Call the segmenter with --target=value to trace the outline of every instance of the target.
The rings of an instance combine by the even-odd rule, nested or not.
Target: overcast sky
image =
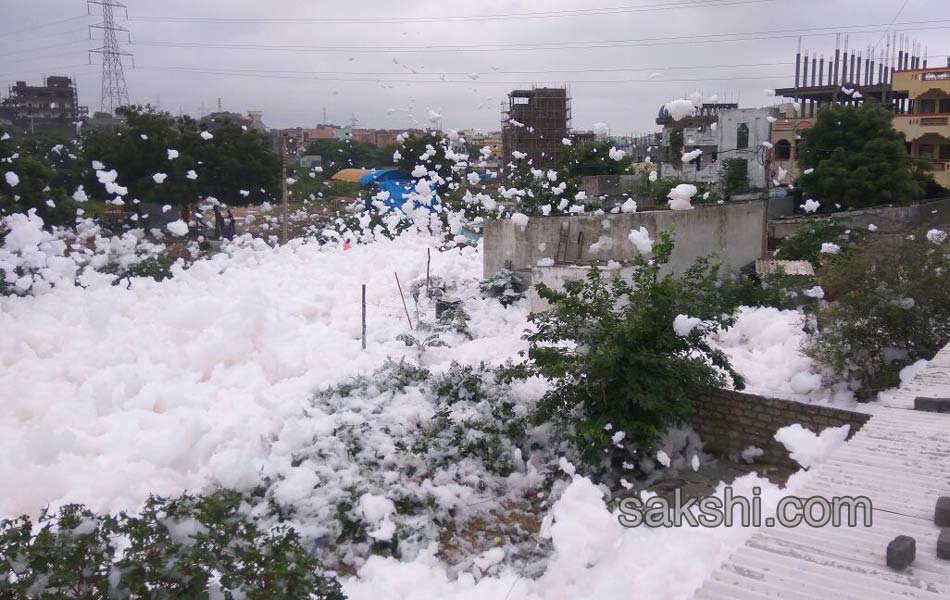
[[[509,89],[544,84],[568,85],[573,99],[573,128],[588,129],[596,122],[607,122],[615,135],[656,130],[653,120],[661,103],[698,91],[749,107],[776,103],[762,90],[792,85],[798,30],[809,29],[802,48],[833,55],[836,27],[871,26],[850,32],[850,46],[861,49],[881,41],[883,26],[896,20],[898,29],[928,47],[931,67],[945,64],[950,50],[950,0],[743,0],[418,0],[411,2],[372,0],[339,1],[271,0],[127,0],[129,21],[122,10],[117,11],[133,42],[120,33],[120,42],[135,55],[135,69],[127,59],[125,71],[132,102],[159,104],[164,110],[194,114],[215,109],[219,98],[226,111],[261,110],[269,127],[310,126],[323,121],[323,109],[331,123],[346,124],[354,116],[360,126],[398,128],[429,125],[430,110],[441,115],[444,128],[498,130],[500,105]],[[4,89],[18,79],[37,83],[43,75],[72,75],[78,82],[81,103],[96,111],[100,102],[100,67],[88,65],[87,50],[101,46],[101,31],[93,30],[98,39],[89,41],[86,26],[100,22],[98,15],[88,16],[83,0],[0,0],[0,84]],[[505,18],[438,21],[436,18],[511,15]],[[719,34],[749,34],[741,41],[723,41]],[[544,49],[511,48],[519,44],[546,44]]]

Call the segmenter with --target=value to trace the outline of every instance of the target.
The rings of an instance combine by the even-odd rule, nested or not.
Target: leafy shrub
[[[804,290],[815,287],[816,283],[814,276],[789,275],[780,269],[761,277],[752,274],[730,273],[723,275],[716,281],[713,289],[709,291],[710,301],[725,307],[751,306],[749,307],[765,306],[778,308],[784,310],[794,309],[815,304],[816,299],[803,295]]]
[[[726,356],[706,343],[704,335],[731,324],[731,312],[718,301],[715,283],[719,269],[703,262],[680,277],[659,274],[662,266],[668,263],[673,244],[668,233],[662,233],[653,245],[654,260],[636,259],[632,282],[616,278],[609,282],[595,265],[584,280],[566,283],[562,292],[540,284],[537,293],[551,304],[552,310],[529,316],[537,329],[525,337],[530,342],[528,372],[550,379],[553,387],[541,399],[535,418],[542,422],[553,420],[568,424],[576,431],[577,444],[589,460],[599,457],[611,458],[609,449],[617,447],[611,438],[620,430],[635,444],[646,445],[654,441],[663,428],[689,413],[691,400],[705,388],[725,386],[730,378],[737,389],[744,387],[742,377],[732,369]],[[702,319],[686,336],[675,333],[673,324],[679,314]]]
[[[357,377],[318,394],[313,405],[326,414],[344,404],[365,405],[379,415],[372,423],[339,425],[331,436],[315,439],[313,446],[294,454],[297,460],[351,473],[345,496],[331,488],[325,489],[318,512],[295,516],[322,522],[333,520],[328,533],[321,536],[321,552],[333,552],[325,560],[341,560],[347,567],[358,566],[366,552],[407,556],[441,538],[448,529],[471,519],[483,518],[504,498],[518,499],[527,490],[538,491],[542,482],[525,466],[528,461],[541,472],[553,471],[558,458],[556,446],[528,427],[528,405],[513,394],[509,382],[488,365],[453,365],[437,375],[408,361],[388,361],[372,375]],[[375,545],[365,531],[372,528],[358,508],[358,500],[365,493],[387,496],[398,509],[392,517],[396,530],[388,547]],[[451,488],[466,503],[457,505],[442,501],[424,481]],[[344,446],[347,457],[342,465],[339,458]],[[419,419],[411,416],[424,406]],[[536,546],[533,538],[526,544]]]
[[[594,141],[567,148],[562,154],[560,161],[560,167],[566,178],[575,178],[583,176],[618,175],[627,173],[632,162],[632,158],[626,155],[620,160],[610,159],[610,151],[614,146],[613,141]]]
[[[507,269],[502,269],[493,276],[482,281],[480,287],[482,294],[488,297],[498,298],[503,306],[508,306],[524,298],[526,290],[524,279],[521,275]]]
[[[817,310],[817,331],[809,342],[807,353],[849,379],[865,398],[875,391],[899,384],[899,369],[921,358],[929,359],[950,340],[950,254],[945,243],[936,244],[921,236],[876,239],[830,261],[818,278],[831,304]]]
[[[720,185],[725,194],[732,194],[749,188],[748,169],[748,162],[742,158],[732,158],[723,160]]]
[[[500,383],[494,372],[485,365],[473,366],[453,362],[448,371],[434,378],[432,389],[440,409],[436,417],[417,437],[413,450],[440,454],[456,450],[459,456],[480,459],[488,471],[505,477],[514,470],[513,458],[515,449],[522,445],[525,439],[526,419],[518,413],[515,402]]]
[[[451,333],[459,334],[469,339],[473,338],[468,328],[469,315],[460,307],[444,311],[434,323],[422,319],[418,320],[412,333],[405,333],[397,336],[398,340],[404,342],[407,346],[416,348],[420,360],[427,349],[435,347],[445,347],[449,345],[443,338],[444,334]]]
[[[821,254],[822,243],[835,243],[844,248],[859,242],[863,237],[858,232],[849,229],[833,220],[826,220],[822,219],[804,227],[782,241],[775,255],[776,259],[787,260],[806,260],[818,265]]]
[[[127,277],[147,277],[159,282],[167,278],[171,278],[171,267],[175,262],[166,256],[158,256],[145,259],[129,267],[126,273]]]
[[[323,574],[320,562],[301,545],[299,536],[285,525],[264,532],[241,511],[242,497],[237,492],[221,491],[205,496],[183,496],[174,500],[150,496],[140,514],[99,515],[80,505],[69,505],[54,513],[44,510],[35,524],[28,516],[0,521],[0,554],[5,560],[0,575],[0,598],[197,598],[208,597],[264,599],[269,598],[314,598],[322,600],[345,600],[337,581]]]

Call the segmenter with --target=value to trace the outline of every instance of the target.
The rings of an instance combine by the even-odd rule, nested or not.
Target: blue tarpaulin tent
[[[375,169],[360,177],[359,184],[363,187],[371,188],[375,186],[380,192],[389,192],[389,198],[383,203],[391,209],[401,208],[410,199],[414,189],[414,182],[410,177],[398,170],[391,170]],[[424,206],[431,212],[436,212],[439,202],[438,196],[434,194],[430,206]],[[372,207],[373,197],[368,197],[366,204],[367,211]],[[413,208],[418,208],[423,206],[420,202],[416,201]]]

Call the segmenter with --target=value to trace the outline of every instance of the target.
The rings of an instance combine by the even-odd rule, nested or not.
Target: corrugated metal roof
[[[874,505],[873,527],[761,528],[714,572],[695,595],[697,599],[729,600],[771,598],[812,600],[817,598],[854,599],[915,598],[950,599],[950,561],[936,558],[936,543],[940,530],[933,522],[935,505],[938,496],[950,494],[950,414],[930,413],[912,410],[914,396],[950,397],[950,349],[948,345],[915,379],[901,386],[896,395],[885,399],[869,421],[855,436],[816,468],[815,477],[795,494],[799,496],[868,496]],[[888,568],[885,561],[887,544],[898,535],[910,535],[916,539],[916,560],[902,572]]]

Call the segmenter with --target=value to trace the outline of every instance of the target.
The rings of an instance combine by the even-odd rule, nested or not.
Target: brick
[[[888,567],[898,570],[902,570],[908,566],[914,561],[916,554],[916,543],[915,539],[909,536],[901,535],[893,539],[887,546],[886,561]]]
[[[950,560],[950,529],[944,528],[938,536],[937,545],[937,558],[945,560]]]
[[[935,506],[934,523],[940,527],[950,527],[950,496],[943,496],[938,498]]]
[[[950,412],[950,398],[916,397],[914,401],[914,409],[920,411],[944,413]]]

